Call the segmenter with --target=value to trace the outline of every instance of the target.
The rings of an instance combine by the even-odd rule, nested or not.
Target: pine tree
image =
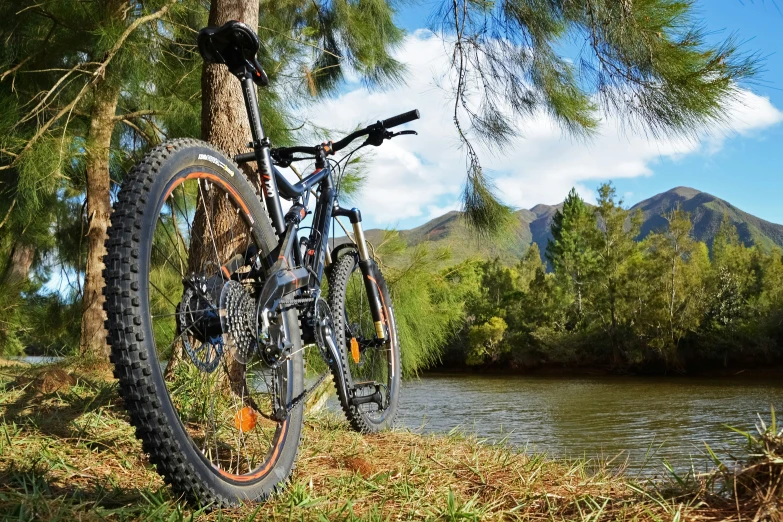
[[[492,317],[487,321],[479,325],[475,325],[470,328],[468,333],[468,337],[470,349],[466,357],[465,363],[470,366],[482,365],[486,362],[497,362],[501,354],[500,348],[507,325],[503,319],[498,317]]]
[[[626,325],[626,309],[628,270],[630,263],[641,253],[635,239],[639,234],[642,218],[641,212],[632,213],[622,206],[622,200],[616,201],[616,190],[610,183],[599,186],[597,206],[594,211],[599,223],[599,230],[594,247],[597,253],[596,272],[590,283],[590,292],[593,297],[593,309],[589,312],[597,316],[602,328],[607,334],[612,351],[612,359],[615,366],[619,366],[625,363],[621,335]]]
[[[704,282],[709,270],[709,261],[706,245],[696,242],[691,236],[692,226],[689,215],[678,207],[663,216],[667,223],[667,229],[663,232],[651,234],[645,241],[643,248],[646,254],[651,277],[643,283],[652,297],[648,300],[646,313],[638,323],[647,327],[647,337],[667,362],[676,363],[680,341],[690,332],[696,331],[704,314]]]
[[[163,0],[142,3],[117,0],[86,4],[57,0],[43,4],[27,0],[11,0],[0,5],[0,32],[7,44],[0,52],[0,158],[4,176],[0,183],[0,280],[13,281],[29,273],[52,247],[48,232],[61,213],[59,203],[75,209],[76,226],[64,224],[55,228],[71,231],[73,240],[57,245],[55,255],[64,265],[65,273],[76,274],[75,297],[83,302],[82,353],[105,354],[101,300],[101,259],[111,193],[110,175],[116,182],[147,148],[167,138],[198,135],[201,124],[201,60],[194,45],[196,31],[207,24],[207,14],[202,2]],[[335,89],[347,68],[357,69],[368,84],[378,86],[398,79],[402,67],[390,55],[404,34],[393,25],[391,8],[384,2],[336,3],[320,7],[311,2],[260,3],[264,24],[258,28],[263,43],[260,57],[274,83],[259,99],[267,133],[278,144],[290,143],[297,123],[290,116],[292,108]],[[205,81],[207,89],[241,100],[235,78],[220,83],[220,77]],[[233,142],[207,127],[202,134],[232,152],[245,148],[244,139]],[[238,138],[246,118],[243,107],[222,114],[234,119],[224,122],[224,131],[233,124]],[[257,21],[259,4],[245,2],[247,14]],[[327,59],[338,59],[336,64],[318,66]],[[377,22],[384,32],[371,30]]]
[[[748,248],[740,239],[735,225],[725,213],[714,239],[712,247],[712,271],[709,289],[707,316],[708,323],[713,331],[725,337],[721,341],[734,340],[738,328],[743,319],[748,317],[752,312],[749,302],[755,298],[751,293],[757,274],[753,264],[754,248]]]
[[[517,264],[516,269],[518,276],[516,284],[521,292],[528,292],[531,282],[535,279],[538,272],[545,269],[541,256],[538,244],[533,242],[523,256],[519,263]]]
[[[123,113],[122,91],[132,99],[136,93],[126,78],[145,77],[152,67],[150,60],[137,60],[141,50],[148,56],[155,49],[154,42],[166,37],[152,22],[162,19],[174,2],[130,3],[120,0],[82,5],[62,0],[43,4],[22,0],[4,2],[1,23],[6,40],[11,42],[3,56],[3,77],[12,87],[2,91],[1,103],[10,110],[0,137],[5,163],[0,168],[16,180],[6,188],[8,197],[39,206],[47,195],[63,196],[73,186],[85,189],[85,242],[84,285],[80,288],[83,305],[81,350],[86,354],[106,356],[102,309],[102,262],[103,246],[110,208],[110,185],[111,151],[119,139],[117,125],[121,120],[129,122],[142,114]],[[25,214],[31,210],[20,204],[15,211]],[[45,214],[34,219],[47,225]]]
[[[595,216],[573,187],[563,203],[563,209],[555,213],[551,227],[552,239],[547,243],[546,256],[557,276],[573,296],[575,307],[572,323],[577,324],[583,316],[583,298],[585,283],[595,269],[597,254],[594,248],[597,230]]]
[[[724,118],[743,81],[755,75],[757,57],[743,55],[732,38],[710,44],[707,30],[697,21],[694,0],[651,0],[639,1],[593,0],[546,1],[534,0],[504,0],[497,2],[454,1],[441,3],[433,18],[450,51],[454,123],[465,150],[468,168],[464,202],[470,223],[483,230],[498,230],[508,217],[510,211],[497,200],[480,162],[478,145],[501,149],[518,133],[517,121],[544,111],[568,133],[579,136],[593,135],[604,115],[617,116],[626,126],[654,135],[689,134]],[[579,49],[575,55],[565,54],[562,49]]]

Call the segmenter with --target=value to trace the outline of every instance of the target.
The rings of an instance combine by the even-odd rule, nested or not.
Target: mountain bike
[[[198,35],[199,52],[207,63],[225,64],[240,81],[252,133],[251,151],[231,158],[205,142],[189,139],[172,140],[154,148],[127,175],[117,196],[106,244],[105,268],[108,341],[121,396],[144,449],[172,489],[203,505],[233,506],[242,501],[267,498],[291,473],[301,437],[304,403],[331,373],[345,415],[355,430],[368,434],[391,427],[397,412],[400,389],[400,347],[391,295],[379,268],[368,251],[359,210],[342,208],[338,202],[339,181],[351,154],[363,146],[380,146],[384,141],[413,131],[392,132],[388,129],[420,118],[417,110],[374,123],[337,141],[312,146],[272,147],[263,130],[255,86],[266,86],[269,80],[257,60],[259,38],[249,27],[233,20],[218,28],[204,28]],[[350,220],[354,240],[330,249],[329,237],[332,221],[341,216]],[[278,170],[303,159],[314,162],[315,170],[293,184]],[[238,166],[255,161],[259,183],[253,183]],[[331,157],[361,137],[365,141],[338,162]],[[318,359],[323,373],[315,376],[305,370]],[[281,200],[291,202],[284,213]]]

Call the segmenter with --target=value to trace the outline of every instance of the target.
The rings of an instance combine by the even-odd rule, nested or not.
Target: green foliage
[[[762,364],[783,361],[783,289],[783,255],[778,249],[771,252],[742,244],[734,225],[726,217],[714,241],[712,260],[707,245],[693,239],[691,217],[679,207],[662,215],[664,226],[637,243],[641,216],[624,208],[610,184],[599,186],[597,207],[589,208],[573,190],[553,220],[552,239],[545,254],[554,271],[547,273],[536,248],[532,247],[519,263],[511,268],[495,260],[464,262],[459,269],[470,266],[480,284],[472,287],[466,304],[464,326],[446,348],[446,363],[471,366],[487,364],[516,367],[533,367],[543,364],[570,365],[606,365],[616,368],[647,368],[682,369],[735,364]]]
[[[706,245],[696,242],[690,237],[691,225],[690,217],[678,208],[664,216],[668,224],[668,230],[651,234],[641,246],[646,250],[644,259],[636,271],[646,288],[639,288],[648,294],[648,306],[637,314],[648,331],[643,334],[649,345],[653,348],[669,363],[677,363],[677,348],[688,332],[697,330],[705,312],[704,280],[710,268]]]
[[[510,227],[513,223],[511,208],[500,202],[494,193],[494,188],[490,179],[485,176],[474,152],[470,157],[469,173],[463,191],[462,197],[466,220],[474,233],[481,237],[486,236],[501,238],[510,231]]]
[[[679,211],[667,216],[667,227],[637,244],[641,216],[629,214],[608,184],[600,188],[598,206],[591,210],[573,190],[555,219],[546,258],[554,273],[547,273],[537,248],[513,253],[520,260],[512,265],[471,259],[447,268],[448,252],[406,247],[392,234],[381,240],[375,253],[388,277],[395,303],[403,349],[403,369],[410,375],[445,358],[473,364],[608,363],[620,367],[651,362],[677,367],[699,358],[722,363],[749,357],[780,358],[779,342],[783,342],[783,260],[780,252],[746,247],[726,216],[708,257],[706,245],[692,240],[689,217]],[[0,5],[0,189],[0,353],[19,352],[23,347],[60,352],[74,347],[81,292],[85,253],[83,239],[90,220],[83,210],[91,112],[98,82],[121,89],[113,129],[109,177],[117,182],[148,148],[167,138],[200,134],[200,59],[193,44],[195,31],[206,24],[206,4],[194,0],[119,4],[10,0]],[[516,223],[509,208],[499,201],[470,141],[477,140],[490,148],[506,143],[516,132],[514,119],[545,111],[574,135],[590,135],[603,113],[619,114],[623,121],[656,133],[688,133],[720,119],[742,81],[755,73],[755,58],[742,56],[731,39],[713,46],[706,43],[704,30],[693,21],[691,1],[651,0],[620,2],[606,0],[560,4],[529,0],[443,3],[444,35],[455,35],[455,121],[468,154],[464,199],[468,225],[499,237]],[[373,89],[402,80],[403,66],[391,56],[405,35],[394,23],[394,4],[385,0],[345,0],[323,3],[263,0],[260,4],[260,59],[273,82],[260,99],[266,131],[277,144],[289,144],[300,134],[320,131],[291,117],[294,109],[337,91],[346,74],[357,73]],[[165,262],[167,238],[159,237],[153,279],[173,301],[177,299],[177,271]],[[361,162],[352,162],[340,186],[344,195],[356,194],[364,178]],[[582,39],[586,45],[578,61],[557,52],[565,38]],[[127,33],[133,22],[168,6],[162,16]],[[4,283],[15,267],[31,276],[21,284]],[[33,246],[27,268],[12,254]],[[157,328],[173,328],[172,321],[159,321]],[[58,293],[44,285],[60,281]]]
[[[396,255],[405,248],[395,232],[388,232],[375,253],[391,291],[401,347],[403,374],[414,375],[422,369],[432,366],[439,361],[443,347],[452,337],[462,318],[464,303],[464,287],[470,285],[470,279],[462,280],[459,272],[440,273],[434,269],[448,254],[448,252],[430,252],[424,247],[417,248],[401,263],[386,264],[383,260],[394,260]]]
[[[101,88],[120,89],[111,130],[110,169],[104,174],[117,183],[150,147],[171,138],[201,134],[201,74],[203,63],[195,45],[196,32],[207,24],[209,3],[197,0],[130,2],[94,2],[10,0],[0,3],[0,35],[4,44],[0,49],[0,292],[3,310],[8,312],[0,324],[0,354],[44,347],[57,351],[73,346],[57,328],[38,329],[34,337],[25,317],[44,316],[59,302],[64,313],[80,309],[86,256],[85,237],[90,218],[85,211],[86,170],[85,159],[95,152],[91,138],[92,111]],[[298,128],[311,140],[312,128],[293,118],[294,111],[318,97],[335,92],[348,71],[358,74],[367,85],[379,88],[399,81],[404,67],[391,56],[405,34],[393,22],[393,6],[384,0],[328,2],[322,5],[298,0],[260,2],[260,59],[272,81],[258,99],[266,133],[278,145],[292,144]],[[33,277],[31,289],[2,283],[12,268]],[[357,190],[364,175],[355,163],[344,181],[344,194]],[[31,266],[13,265],[12,253],[20,247],[33,247]],[[160,265],[154,275],[163,288],[173,288],[171,268]],[[77,331],[78,317],[71,317],[71,329]],[[49,293],[57,286],[56,298]]]
[[[551,229],[552,237],[546,248],[546,256],[558,277],[559,283],[574,302],[569,308],[568,321],[571,325],[577,325],[584,315],[583,295],[585,283],[596,270],[599,254],[595,248],[597,232],[593,213],[573,188],[565,199],[562,211],[558,210],[553,218]]]
[[[508,327],[507,323],[502,318],[496,317],[492,317],[486,322],[480,325],[471,326],[468,332],[468,340],[470,348],[466,356],[466,365],[479,365],[484,363],[488,360],[493,362],[498,360],[501,354],[498,348]]]
[[[263,0],[260,4],[259,35],[262,39],[261,61],[275,86],[276,80],[296,89],[296,102],[306,102],[307,98],[334,94],[347,72],[356,72],[367,87],[378,88],[401,81],[405,67],[392,57],[392,52],[402,41],[404,32],[393,23],[394,9],[386,0],[344,0],[320,3],[298,0],[271,1]]]
[[[454,121],[467,158],[467,185],[463,200],[471,223],[493,233],[496,220],[503,217],[503,205],[496,199],[486,178],[482,175],[481,164],[474,142],[500,150],[518,133],[517,122],[543,112],[552,117],[566,133],[580,137],[594,135],[603,116],[615,116],[632,129],[655,135],[690,135],[725,118],[729,107],[739,93],[740,84],[757,74],[758,57],[743,55],[732,37],[714,42],[695,17],[695,0],[594,0],[559,2],[536,0],[504,0],[496,2],[457,0],[440,3],[434,22],[450,48]],[[579,48],[575,56],[563,53],[562,49]]]

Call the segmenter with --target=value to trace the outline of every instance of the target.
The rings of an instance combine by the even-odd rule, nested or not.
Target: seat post
[[[269,151],[270,145],[269,140],[265,137],[261,121],[255,85],[250,73],[246,70],[244,74],[237,75],[242,85],[242,90],[252,134],[252,146],[254,150],[267,209],[275,229],[280,238],[285,232],[285,224],[276,181]]]

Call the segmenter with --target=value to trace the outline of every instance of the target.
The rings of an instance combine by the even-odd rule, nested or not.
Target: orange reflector
[[[360,360],[360,355],[359,346],[357,341],[355,337],[352,337],[350,342],[351,352],[352,357],[355,363],[358,364]]]
[[[257,413],[250,407],[246,406],[239,410],[235,416],[235,425],[237,429],[243,432],[247,432],[253,429],[256,425]]]

